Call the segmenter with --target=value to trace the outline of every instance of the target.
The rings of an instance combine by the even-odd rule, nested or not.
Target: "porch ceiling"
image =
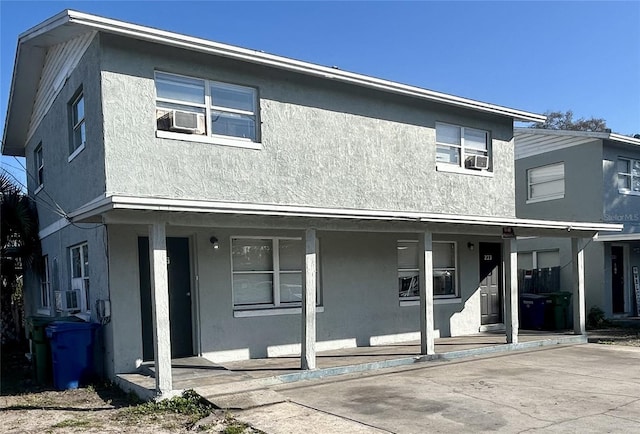
[[[72,221],[78,223],[101,222],[107,224],[136,224],[145,225],[162,220],[172,226],[272,228],[302,230],[312,227],[319,230],[336,231],[411,232],[431,231],[435,233],[453,233],[475,235],[502,236],[504,228],[512,228],[516,237],[568,237],[591,238],[600,231],[617,232],[622,231],[623,225],[615,224],[524,219],[505,217],[462,215],[351,209],[336,209],[282,205],[135,197],[123,196],[106,196],[92,201],[69,215]]]

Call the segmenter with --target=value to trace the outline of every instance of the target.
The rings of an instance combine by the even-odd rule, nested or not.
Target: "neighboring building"
[[[516,211],[519,218],[545,218],[575,221],[593,221],[624,224],[622,233],[601,233],[585,247],[586,295],[586,308],[597,307],[603,310],[607,317],[638,316],[637,304],[638,270],[640,266],[640,140],[618,134],[517,128],[515,133],[516,161]],[[522,268],[561,267],[561,290],[571,290],[571,269],[563,266],[571,262],[570,243],[563,239],[541,239],[519,240],[519,258]]]
[[[155,360],[159,393],[172,390],[170,359],[197,354],[217,362],[302,352],[301,367],[313,370],[316,350],[380,344],[420,339],[423,353],[433,353],[434,337],[470,334],[489,328],[506,329],[507,341],[518,342],[515,236],[574,236],[573,258],[581,258],[580,240],[618,225],[516,219],[513,120],[542,121],[543,116],[258,52],[67,10],[20,36],[3,143],[4,154],[26,156],[29,175],[28,190],[39,202],[42,245],[49,274],[29,282],[30,313],[53,315],[68,311],[103,324],[101,359],[107,376],[136,371],[142,360]],[[584,310],[577,309],[576,331],[584,332]],[[582,275],[576,261],[576,291],[580,292]]]

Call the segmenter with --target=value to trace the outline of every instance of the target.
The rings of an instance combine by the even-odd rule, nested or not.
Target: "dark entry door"
[[[611,246],[611,259],[612,267],[611,265],[612,279],[612,307],[613,313],[624,313],[624,287],[625,283],[624,278],[624,254],[622,246]]]
[[[192,331],[191,284],[189,249],[189,238],[167,238],[166,242],[167,248],[167,259],[171,342],[172,358],[184,357],[193,355]],[[147,237],[138,237],[140,280],[140,292],[143,342],[143,357],[145,361],[154,359],[150,273],[149,250],[149,242]]]
[[[481,325],[494,324],[502,322],[501,275],[501,244],[497,243],[479,243],[480,269]]]

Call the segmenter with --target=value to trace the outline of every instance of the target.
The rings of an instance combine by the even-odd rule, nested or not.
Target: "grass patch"
[[[186,427],[189,428],[194,425],[197,421],[209,415],[214,411],[214,407],[192,390],[187,390],[180,396],[158,402],[152,401],[144,403],[124,409],[121,414],[121,419],[130,424],[136,424],[143,420],[158,420],[163,419],[165,415],[172,414],[180,415],[184,417]]]
[[[87,427],[91,425],[91,421],[84,419],[67,419],[50,426],[53,428],[66,428],[83,427]]]

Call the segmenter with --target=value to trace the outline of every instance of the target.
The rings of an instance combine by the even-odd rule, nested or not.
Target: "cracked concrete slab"
[[[292,434],[307,433],[340,434],[348,433],[353,434],[368,434],[389,433],[387,431],[373,427],[357,421],[351,420],[343,416],[338,416],[308,408],[299,404],[286,402],[269,406],[234,413],[237,419],[269,434]]]
[[[586,344],[483,357],[454,362],[421,365],[411,368],[398,368],[372,373],[273,387],[292,402],[252,410],[249,422],[258,420],[263,426],[255,426],[269,433],[294,432],[329,432],[341,421],[366,430],[375,428],[383,432],[407,433],[432,432],[638,432],[640,418],[640,349],[626,350],[599,345]],[[303,429],[295,423],[304,415],[318,418],[314,429]],[[279,415],[279,408],[293,413]],[[349,428],[341,432],[359,432]],[[280,427],[276,420],[285,424]]]

